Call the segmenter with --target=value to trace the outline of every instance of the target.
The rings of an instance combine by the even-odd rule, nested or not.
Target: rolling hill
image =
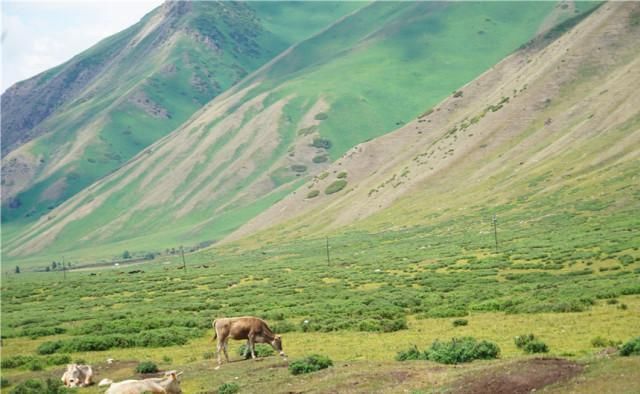
[[[61,253],[76,258],[92,259],[116,255],[127,249],[143,254],[181,245],[207,244],[219,240],[290,193],[357,144],[383,135],[413,119],[541,32],[547,31],[562,21],[580,15],[594,7],[593,3],[402,3],[364,4],[318,33],[281,53],[205,106],[173,132],[136,155],[116,171],[83,190],[33,223],[16,227],[5,236],[4,258],[38,260],[43,256],[57,256]]]
[[[2,220],[7,229],[33,222],[88,185],[119,168],[136,154],[175,129],[205,104],[294,43],[309,36],[363,4],[330,2],[321,6],[315,3],[273,3],[268,7],[261,3],[219,2],[171,2],[165,3],[148,14],[138,23],[98,44],[61,65],[11,87],[2,96],[2,187]],[[303,15],[314,15],[303,23],[296,22]]]

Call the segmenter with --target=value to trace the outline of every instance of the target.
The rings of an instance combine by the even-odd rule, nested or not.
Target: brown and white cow
[[[253,359],[255,359],[255,343],[269,343],[282,357],[286,356],[282,349],[282,340],[280,336],[274,334],[265,321],[259,318],[249,316],[247,317],[223,318],[219,318],[213,321],[213,325],[214,331],[213,340],[217,340],[217,355],[218,365],[221,365],[221,350],[223,350],[227,362],[229,362],[227,347],[229,338],[240,340],[246,339]]]
[[[176,373],[176,371],[165,372],[165,376],[161,378],[150,378],[142,380],[127,380],[111,384],[105,394],[134,394],[151,393],[174,394],[182,394],[178,378],[183,373]],[[108,384],[111,382],[107,381],[104,383]]]
[[[84,387],[88,386],[92,384],[93,371],[90,365],[76,364],[68,364],[67,369],[63,375],[61,379],[63,383],[66,387]]]

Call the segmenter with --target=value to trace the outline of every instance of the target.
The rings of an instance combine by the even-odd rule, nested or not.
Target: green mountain
[[[336,2],[316,3],[257,3],[221,2],[177,2],[169,1],[146,15],[140,22],[100,43],[61,65],[13,86],[2,95],[2,127],[3,223],[14,226],[32,222],[98,179],[118,169],[132,157],[179,126],[205,104],[294,43],[309,36],[362,4]],[[301,15],[314,15],[303,23],[298,22]]]
[[[139,253],[156,252],[180,245],[206,244],[220,240],[246,222],[292,192],[311,177],[324,171],[328,165],[358,143],[384,135],[420,115],[457,89],[485,71],[536,35],[594,7],[593,3],[564,4],[529,2],[469,3],[382,2],[355,6],[353,11],[316,34],[295,44],[206,105],[173,132],[136,155],[117,170],[76,194],[33,224],[11,227],[2,250],[4,258],[36,261],[42,256],[57,256],[61,253],[74,258],[91,259],[113,256],[127,250]],[[274,34],[287,35],[300,29],[300,25],[285,28],[275,23],[264,23]],[[286,18],[273,10],[271,3],[248,3],[259,13]]]
[[[388,239],[390,249],[399,243],[416,246],[440,241],[444,257],[453,249],[484,250],[491,254],[494,240],[493,215],[497,218],[499,237],[515,262],[587,261],[591,257],[613,264],[621,254],[637,255],[640,202],[640,100],[637,96],[640,58],[636,43],[640,40],[640,6],[636,3],[615,3],[600,7],[583,20],[574,18],[528,44],[403,127],[380,138],[355,146],[318,176],[234,232],[226,241],[238,241],[243,250],[266,244],[280,244],[286,240],[299,244],[330,235],[344,245],[356,245],[369,237]]]

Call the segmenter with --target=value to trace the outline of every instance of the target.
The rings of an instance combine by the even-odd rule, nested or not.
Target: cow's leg
[[[256,358],[255,353],[255,335],[252,331],[248,334],[248,338],[249,348],[251,352],[252,359],[254,359]]]
[[[221,358],[222,346],[222,342],[221,338],[218,338],[217,345],[216,350],[217,348],[217,357],[218,365],[221,365]]]
[[[228,348],[228,339],[230,338],[226,338],[226,339],[223,344],[223,349],[224,353],[227,363],[229,363]]]

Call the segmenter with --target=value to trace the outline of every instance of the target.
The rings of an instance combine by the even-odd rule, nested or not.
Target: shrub
[[[514,337],[515,346],[516,344],[517,348],[522,349],[525,347],[528,342],[535,340],[535,336],[532,334],[525,334],[527,335],[522,335]]]
[[[468,324],[468,320],[464,319],[457,319],[452,322],[452,323],[454,327],[463,326],[467,326]]]
[[[151,373],[155,373],[159,370],[156,364],[150,361],[144,361],[140,363],[139,363],[135,370],[137,373],[146,374]]]
[[[40,360],[34,359],[26,365],[29,370],[32,371],[40,371],[44,369],[44,365],[42,361]]]
[[[328,186],[325,190],[325,194],[329,195],[337,192],[341,190],[347,185],[347,181],[343,179],[341,179],[334,182]]]
[[[307,194],[307,198],[313,198],[317,197],[320,193],[319,190],[312,190]]]
[[[40,380],[33,379],[29,379],[15,386],[10,392],[10,394],[60,394],[73,393],[76,391],[65,388],[60,380],[56,379],[48,379],[44,382]]]
[[[543,342],[537,339],[536,339],[529,342],[524,346],[524,350],[525,352],[530,354],[539,353],[547,353],[549,350],[547,345]]]
[[[321,112],[317,114],[316,114],[314,118],[317,120],[326,120],[328,118],[328,114],[324,113],[325,112]]]
[[[326,149],[330,149],[332,145],[331,141],[327,139],[319,138],[319,137],[313,139],[312,146],[317,148]]]
[[[295,331],[297,330],[297,326],[295,324],[288,321],[281,321],[273,323],[271,327],[274,333],[279,334]]]
[[[218,387],[217,393],[220,394],[234,394],[238,392],[239,392],[240,386],[236,383],[224,383]]]
[[[328,161],[328,157],[325,155],[317,155],[313,157],[312,161],[315,163],[321,163],[326,162]]]
[[[640,336],[639,336],[630,340],[623,345],[622,346],[620,350],[620,354],[623,356],[638,355],[640,355]]]
[[[0,364],[1,369],[5,369],[16,368],[30,363],[36,359],[32,356],[26,356],[18,355],[7,358],[3,358]]]
[[[9,386],[10,384],[9,380],[3,377],[1,378],[0,379],[0,388],[4,388]]]
[[[66,364],[71,363],[71,357],[68,355],[63,354],[59,354],[57,355],[53,355],[47,358],[47,364],[52,365],[62,365]]]
[[[52,354],[56,352],[61,348],[62,344],[62,342],[58,341],[53,342],[49,341],[50,342],[45,342],[38,346],[37,351],[38,354],[42,354],[44,355],[48,354]]]
[[[465,337],[461,338],[454,338],[449,342],[441,342],[437,340],[425,351],[426,357],[429,360],[446,364],[455,364],[469,362],[478,359],[494,359],[498,357],[500,350],[497,344],[483,340],[479,342],[474,338],[470,337]]]
[[[591,340],[591,345],[594,347],[618,346],[621,342],[617,342],[609,339],[604,338],[600,336],[597,336]]]
[[[307,170],[307,166],[306,165],[298,164],[295,164],[291,165],[291,170],[295,172],[301,173],[306,171]]]
[[[274,349],[270,345],[264,344],[256,344],[255,349],[255,353],[256,357],[266,357],[274,355],[275,353]],[[238,354],[246,359],[252,358],[247,344],[242,344],[238,350]]]
[[[398,352],[395,358],[397,361],[418,360],[426,360],[426,354],[418,350],[417,346],[414,345],[413,347],[403,351]]]
[[[347,177],[347,172],[343,171],[341,172],[337,175],[338,180],[339,179],[343,179]]]
[[[548,346],[543,342],[536,338],[534,334],[525,334],[527,335],[516,336],[514,340],[515,343],[518,348],[523,350],[527,353],[533,354],[534,353],[545,353],[549,351]]]
[[[328,357],[319,355],[311,355],[301,360],[297,360],[290,363],[289,367],[289,371],[294,375],[296,375],[318,371],[329,367],[333,365],[333,363]]]

